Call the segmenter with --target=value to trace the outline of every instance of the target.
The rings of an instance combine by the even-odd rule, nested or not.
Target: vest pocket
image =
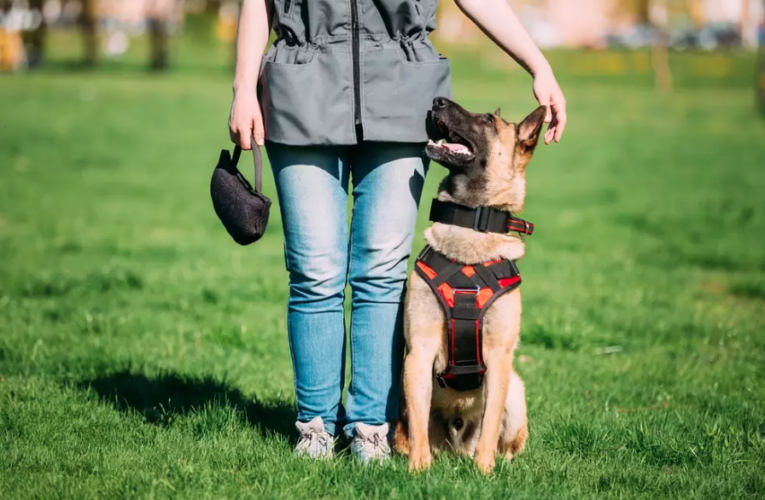
[[[324,53],[314,50],[313,57],[304,64],[296,64],[277,62],[283,57],[270,57],[266,60],[260,80],[259,98],[264,116],[266,139],[274,142],[293,145],[332,145],[353,143],[351,91],[349,58],[346,53]]]
[[[451,76],[449,60],[440,56],[433,50],[435,58],[422,61],[409,61],[398,45],[383,50],[363,52],[363,62],[362,81],[363,88],[362,107],[365,138],[371,140],[381,140],[401,142],[426,142],[428,138],[426,126],[428,114],[434,98],[439,96],[451,98]]]

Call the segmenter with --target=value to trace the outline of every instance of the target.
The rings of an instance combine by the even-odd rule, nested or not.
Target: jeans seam
[[[353,309],[354,299],[353,287],[351,285],[351,313],[350,324],[348,330],[348,335],[350,344],[351,358],[351,373],[349,391],[349,396],[352,395],[351,391],[356,377],[354,375],[356,364],[356,357],[354,333],[353,322],[354,313]],[[355,198],[351,216],[351,226],[349,231],[348,248],[348,263],[346,277],[346,283],[349,284],[350,280],[351,271],[353,263],[353,247],[356,211]],[[355,424],[355,422],[351,422],[347,417],[348,424]],[[346,407],[346,417],[348,412]]]
[[[293,386],[296,397],[296,406],[298,402],[298,398],[297,396],[298,392],[296,370],[297,369],[293,346],[292,337],[292,328],[291,324],[292,322],[288,313],[288,319],[287,323],[288,331],[288,341],[290,353],[291,360],[293,368]],[[300,413],[300,409],[298,405],[298,414]]]

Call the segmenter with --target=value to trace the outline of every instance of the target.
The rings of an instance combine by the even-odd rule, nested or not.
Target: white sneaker
[[[389,424],[386,423],[382,425],[375,426],[359,423],[355,425],[355,434],[350,447],[352,455],[366,463],[373,461],[383,461],[389,458],[391,454],[391,449],[388,440]]]
[[[333,457],[334,442],[332,436],[326,432],[322,418],[317,416],[307,423],[296,422],[296,426],[301,436],[295,448],[294,452],[296,456],[306,457],[314,459],[328,459]]]

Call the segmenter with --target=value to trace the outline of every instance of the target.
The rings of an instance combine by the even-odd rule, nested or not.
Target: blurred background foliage
[[[532,0],[510,0],[539,45],[548,50],[558,69],[576,75],[637,78],[655,81],[660,90],[668,90],[674,83],[675,72],[688,84],[692,78],[734,79],[743,64],[755,67],[753,54],[762,43],[765,0]],[[234,43],[240,0],[0,0],[0,71],[22,71],[43,67],[47,64],[105,68],[146,66],[161,71],[171,69],[181,60],[192,64],[198,51],[210,52],[205,67],[212,61],[223,71],[231,71],[234,58]],[[444,53],[459,51],[473,53],[481,66],[504,65],[506,70],[513,68],[512,62],[500,54],[450,0],[440,3],[438,15],[439,28],[434,38]],[[759,93],[764,94],[765,77],[757,76]],[[673,53],[691,54],[687,57],[673,57]]]

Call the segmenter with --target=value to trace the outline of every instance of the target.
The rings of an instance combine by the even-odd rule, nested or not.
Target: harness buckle
[[[476,296],[480,293],[481,287],[478,285],[473,286],[475,287],[469,288],[453,288],[452,292],[454,293],[452,294],[475,294]]]
[[[473,229],[480,232],[487,232],[491,213],[489,207],[478,206],[476,210],[474,218]]]

